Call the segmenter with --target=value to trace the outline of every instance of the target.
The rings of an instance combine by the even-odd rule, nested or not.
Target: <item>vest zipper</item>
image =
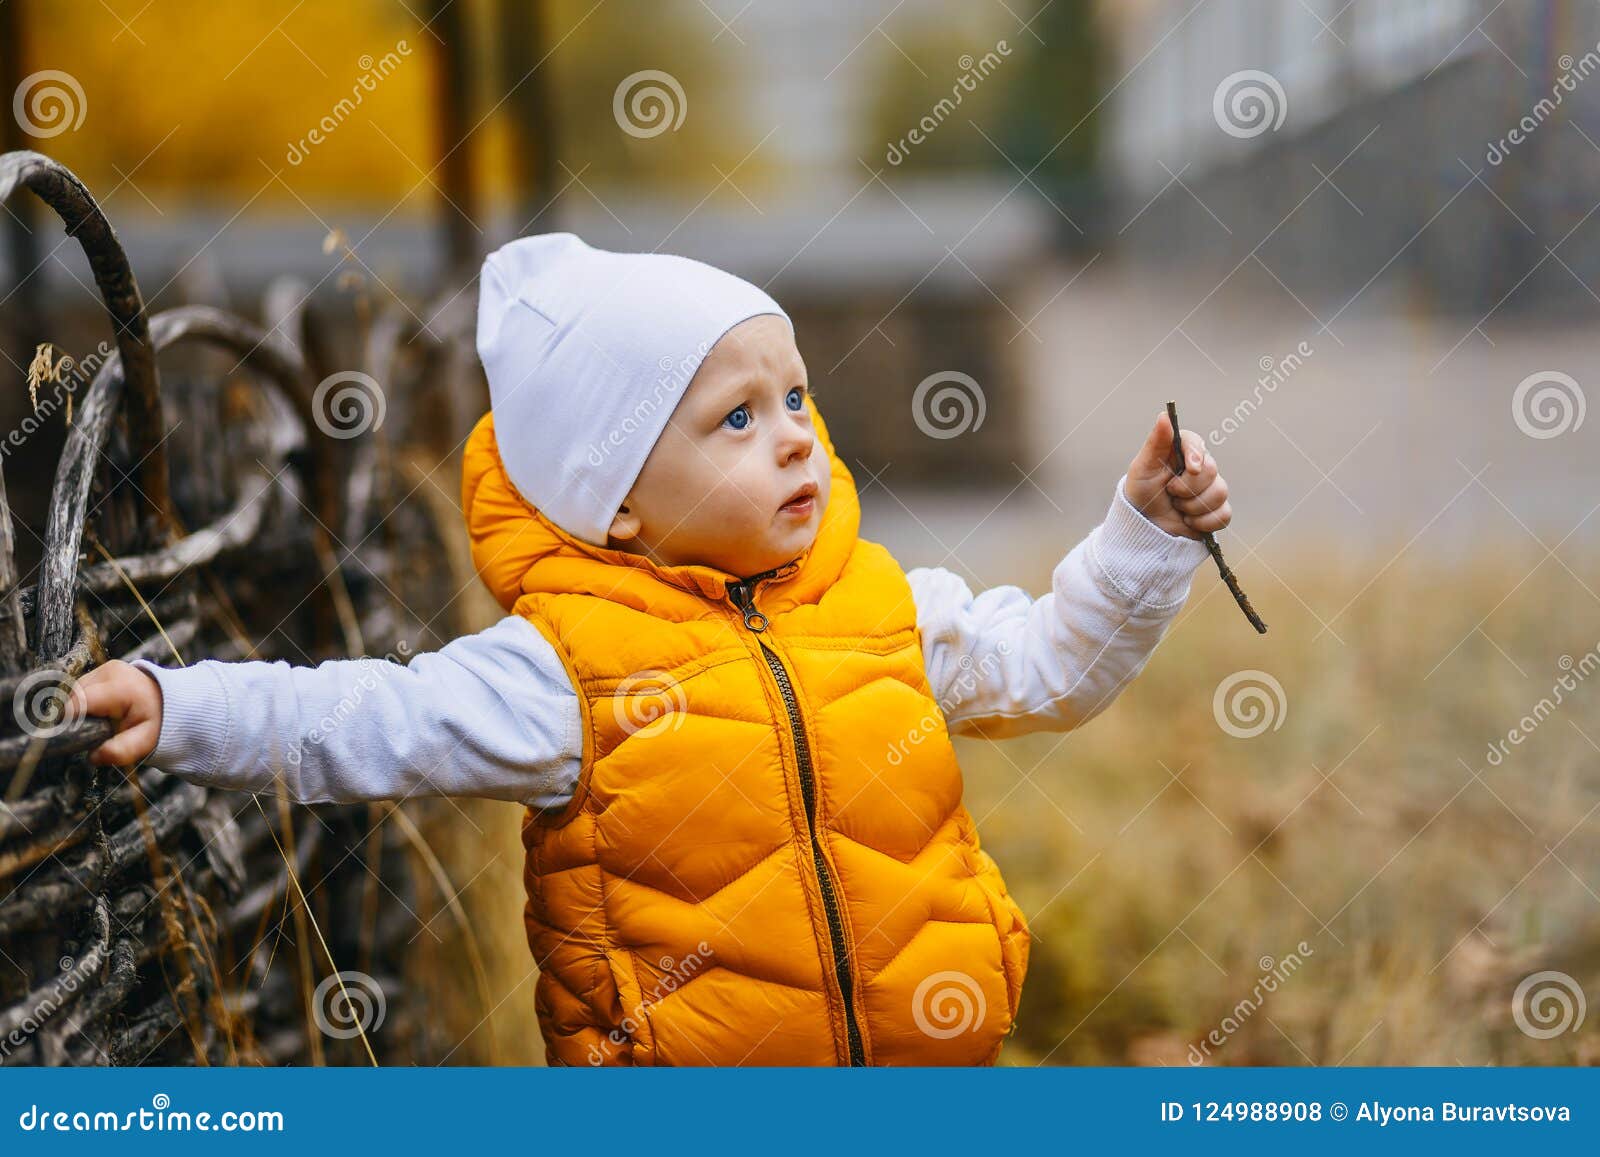
[[[757,642],[784,700],[792,733],[813,858],[828,922],[835,973],[844,1001],[850,1062],[851,1066],[865,1066],[864,1047],[854,1011],[854,988],[843,923],[830,873],[822,852],[815,825],[815,785],[809,745],[790,678],[782,659],[758,637]],[[779,569],[728,584],[728,597],[742,614],[745,627],[757,635],[765,631],[769,619],[754,607],[754,589],[757,584],[780,573],[784,568]]]

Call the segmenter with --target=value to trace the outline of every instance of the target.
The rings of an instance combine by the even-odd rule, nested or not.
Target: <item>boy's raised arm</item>
[[[479,796],[545,807],[561,806],[569,797],[581,762],[582,740],[578,700],[557,655],[537,629],[520,616],[508,616],[481,632],[454,640],[438,651],[415,655],[405,666],[382,659],[339,660],[297,667],[285,661],[199,661],[185,668],[167,669],[145,660],[105,665],[78,681],[91,714],[122,714],[152,679],[159,687],[159,701],[139,733],[130,720],[95,755],[96,761],[125,734],[141,738],[116,752],[123,763],[129,752],[192,782],[228,789],[273,792],[280,776],[290,799],[305,803],[400,799],[415,795]]]
[[[1053,571],[1051,591],[1036,600],[1018,586],[1001,586],[974,596],[964,579],[939,567],[908,571],[916,604],[928,677],[951,732],[1000,737],[1040,730],[1070,730],[1102,711],[1141,670],[1188,595],[1193,572],[1209,555],[1203,541],[1169,534],[1140,513],[1127,499],[1125,479],[1119,481],[1107,518],[1069,552]]]

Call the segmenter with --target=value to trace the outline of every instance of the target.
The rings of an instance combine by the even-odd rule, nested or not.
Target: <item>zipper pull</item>
[[[753,583],[749,580],[741,580],[729,584],[727,589],[730,600],[742,613],[745,627],[753,632],[759,633],[765,630],[768,624],[767,617],[755,608],[752,591]]]

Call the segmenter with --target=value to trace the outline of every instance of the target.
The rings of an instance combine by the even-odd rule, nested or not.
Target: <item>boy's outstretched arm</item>
[[[1071,550],[1053,571],[1051,591],[1036,600],[1018,586],[1002,586],[974,595],[964,579],[939,567],[909,571],[930,684],[951,732],[997,737],[1078,727],[1105,708],[1142,669],[1188,595],[1193,572],[1209,555],[1200,533],[1222,529],[1231,519],[1226,485],[1197,433],[1182,431],[1190,472],[1179,479],[1171,471],[1172,433],[1163,410],[1117,488],[1105,520]]]
[[[118,732],[90,755],[94,763],[130,764],[142,759],[194,783],[235,790],[274,792],[279,775],[291,801],[307,803],[399,799],[415,795],[456,795],[504,799],[541,808],[562,806],[569,797],[581,762],[582,738],[578,698],[553,648],[527,619],[510,615],[483,631],[454,640],[438,651],[415,655],[405,666],[382,659],[336,660],[309,667],[278,661],[225,662],[208,659],[174,670],[145,661],[107,663],[78,680],[72,693],[84,713],[119,719]]]

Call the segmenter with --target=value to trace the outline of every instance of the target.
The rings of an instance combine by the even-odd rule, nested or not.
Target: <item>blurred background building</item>
[[[1184,4],[1126,5],[1107,10],[1118,26],[1118,60],[1129,81],[1111,105],[1107,161],[1114,179],[1134,206],[1176,187],[1175,173],[1195,196],[1159,196],[1135,238],[1141,249],[1171,258],[1233,264],[1259,246],[1290,288],[1311,294],[1354,293],[1395,258],[1411,287],[1436,308],[1482,312],[1490,308],[1583,310],[1593,305],[1538,239],[1562,237],[1561,258],[1585,283],[1600,275],[1599,231],[1587,228],[1600,160],[1591,129],[1600,105],[1600,88],[1586,84],[1599,67],[1600,16],[1590,5],[1555,3],[1496,4],[1467,0],[1417,0],[1411,3],[1317,0],[1285,5],[1219,0],[1186,14]],[[1237,117],[1265,116],[1272,125],[1249,119],[1220,133],[1213,108],[1220,77],[1243,74],[1225,93]],[[1347,198],[1313,196],[1324,186],[1358,191]],[[1215,202],[1226,229],[1203,208]],[[1527,117],[1526,142],[1511,141]],[[1249,72],[1272,77],[1276,90]]]

